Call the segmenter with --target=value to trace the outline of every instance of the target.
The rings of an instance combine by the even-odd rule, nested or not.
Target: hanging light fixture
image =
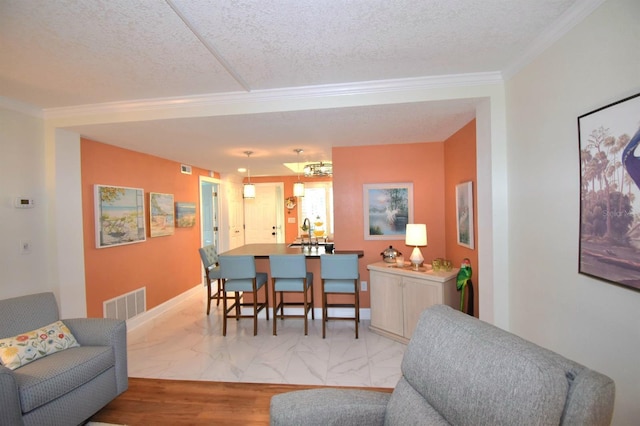
[[[244,185],[243,190],[243,197],[246,198],[255,198],[256,193],[255,186],[256,185],[251,184],[250,179],[250,169],[248,164],[247,167],[248,182]],[[250,151],[244,151],[248,158],[249,159],[251,154],[254,152]]]
[[[301,149],[295,149],[294,151],[297,153],[298,157],[297,171],[298,173],[298,180],[293,186],[293,193],[295,197],[304,197],[305,193],[305,190],[304,183],[300,181],[300,163],[299,159],[300,153],[304,151]]]
[[[304,173],[305,177],[323,177],[332,176],[333,171],[331,162],[320,162],[316,163],[310,163],[304,166]]]

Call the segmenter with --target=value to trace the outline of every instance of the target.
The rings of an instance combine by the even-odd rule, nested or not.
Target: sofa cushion
[[[390,394],[382,392],[350,389],[326,389],[322,388],[289,392],[273,396],[270,405],[270,422],[271,426],[284,425],[326,426],[332,425],[349,426],[372,425],[383,425],[385,410]]]
[[[432,407],[427,402],[404,378],[401,378],[394,390],[392,394],[386,411],[385,420],[385,425],[417,425],[440,426],[449,426],[450,424]]]
[[[72,333],[62,321],[57,321],[52,324],[11,337],[0,339],[0,363],[9,369],[14,370],[40,358],[66,349],[79,346],[79,345]]]
[[[435,306],[424,312],[409,344],[402,363],[403,377],[422,397],[450,423],[458,425],[497,424],[527,425],[532,424],[560,424],[569,386],[565,370],[548,351],[509,333],[445,306]]]
[[[23,413],[26,413],[43,405],[83,385],[115,365],[115,355],[112,347],[106,346],[82,346],[68,349],[37,360],[14,371],[18,388]]]

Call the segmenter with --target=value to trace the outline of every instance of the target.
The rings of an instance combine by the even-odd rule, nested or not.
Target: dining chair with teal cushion
[[[306,257],[302,254],[295,254],[291,255],[269,255],[272,284],[273,314],[273,336],[277,335],[277,324],[278,312],[280,312],[280,318],[304,318],[304,334],[308,336],[308,315],[310,310],[312,319],[315,319],[314,312],[313,281],[313,273],[307,271],[306,264]],[[303,306],[303,314],[291,314],[285,315],[284,310],[285,306],[289,307],[296,306]],[[294,301],[285,301],[284,297],[286,293],[297,293],[302,295],[302,302],[298,299]],[[277,293],[280,297],[280,301],[277,303]]]
[[[358,258],[358,254],[324,254],[320,256],[321,264],[322,301],[323,321],[323,339],[326,335],[326,322],[329,320],[353,320],[355,324],[355,338],[358,339],[359,308],[360,310],[359,297],[359,279]],[[353,308],[355,311],[353,317],[339,316],[329,316],[329,308]],[[328,303],[328,295],[336,296],[353,294],[354,299],[354,303]]]
[[[266,319],[269,320],[268,301],[268,277],[267,273],[261,272],[256,272],[254,256],[249,255],[229,256],[221,255],[219,258],[221,272],[223,295],[223,336],[226,336],[227,324],[227,318],[234,318],[238,320],[241,318],[253,318],[254,322],[254,336],[257,335],[258,313],[265,308],[266,315]],[[252,294],[252,302],[243,302],[240,298],[240,292]],[[258,291],[264,287],[264,302],[258,302]],[[228,306],[228,292],[234,292],[233,302],[231,306]],[[242,307],[252,307],[252,315],[242,313]],[[233,310],[234,314],[230,315]]]
[[[199,251],[205,273],[205,277],[207,284],[207,315],[210,315],[211,300],[216,299],[216,306],[219,306],[220,300],[222,297],[222,285],[220,271],[220,267],[218,263],[218,254],[215,245],[211,244],[200,248]],[[216,288],[212,294],[212,281],[216,281]]]

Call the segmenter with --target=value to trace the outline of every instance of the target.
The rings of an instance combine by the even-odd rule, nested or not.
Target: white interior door
[[[266,243],[280,243],[284,242],[283,228],[284,214],[282,184],[272,183],[266,184],[256,184],[256,197],[252,199],[244,199],[245,244]]]
[[[228,208],[228,213],[229,217],[228,224],[229,241],[228,250],[244,245],[244,231],[243,227],[244,221],[243,216],[242,183],[229,183],[227,188]]]

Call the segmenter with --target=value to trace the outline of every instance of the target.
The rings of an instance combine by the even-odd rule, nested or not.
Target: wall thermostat
[[[33,208],[35,204],[35,203],[34,199],[22,198],[16,198],[15,201],[15,207],[18,208]]]

